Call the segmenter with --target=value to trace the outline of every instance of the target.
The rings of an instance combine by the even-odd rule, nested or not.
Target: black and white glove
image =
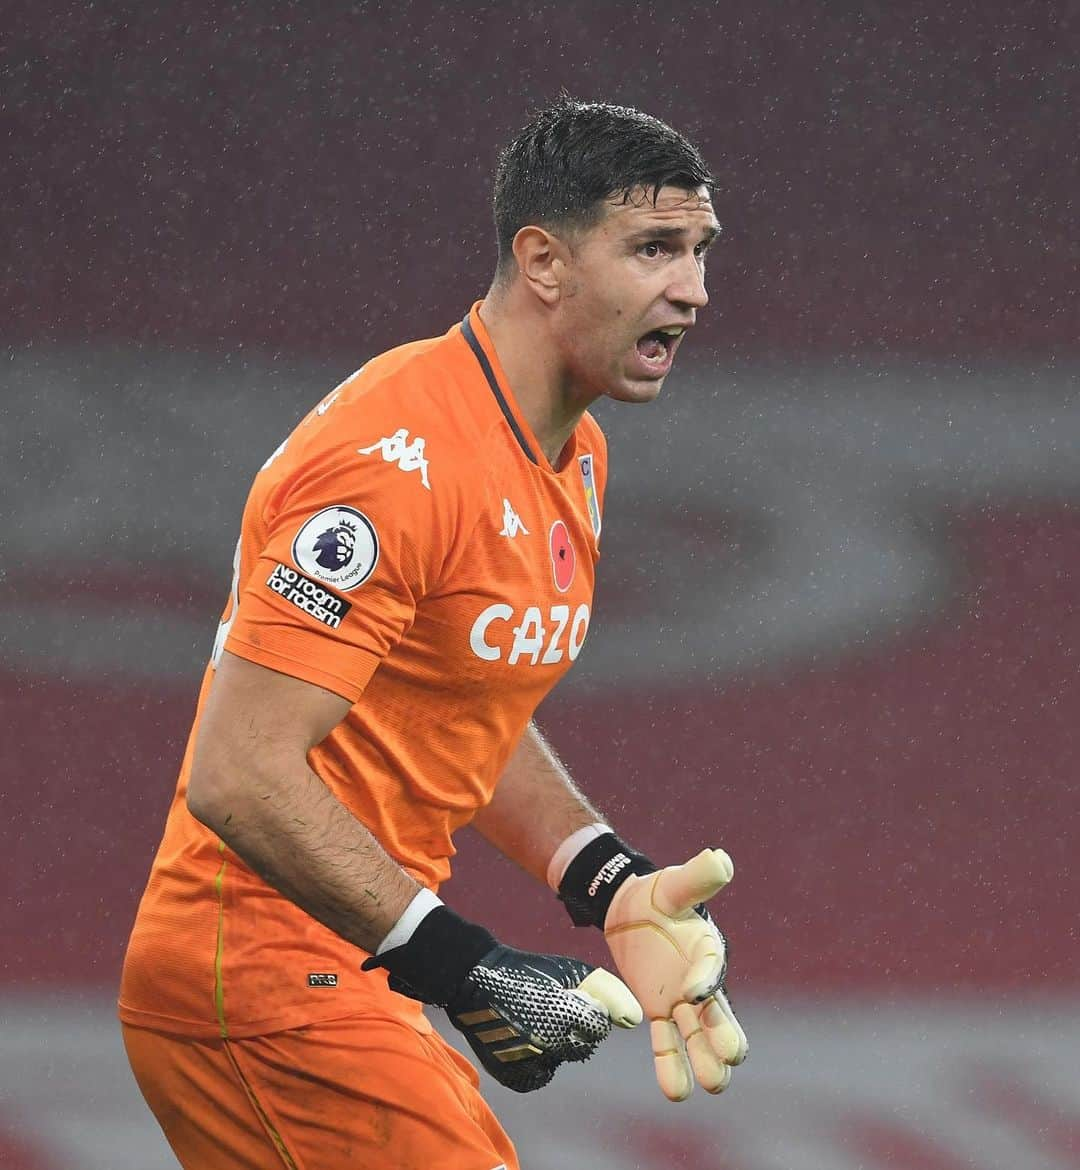
[[[730,1083],[732,1067],[742,1063],[749,1051],[746,1036],[733,1012],[726,991],[727,943],[703,905],[733,878],[733,863],[722,849],[706,849],[682,865],[660,869],[608,830],[584,846],[568,865],[557,888],[575,924],[602,927],[617,968],[649,1017],[657,1080],[664,1095],[675,1102],[688,1098],[696,1080],[710,1093],[721,1093]]]
[[[400,994],[445,1008],[452,1024],[462,1032],[486,1071],[507,1088],[525,1093],[545,1086],[563,1062],[588,1060],[613,1026],[629,1028],[641,1022],[643,1012],[630,990],[612,973],[566,956],[530,953],[502,945],[485,929],[463,919],[439,904],[423,918],[405,943],[368,958],[362,969],[385,968],[389,973],[389,987]]]

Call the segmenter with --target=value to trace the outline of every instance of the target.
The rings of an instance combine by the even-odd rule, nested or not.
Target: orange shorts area
[[[124,1043],[138,1085],[184,1170],[356,1170],[369,1167],[406,1170],[520,1170],[511,1141],[480,1094],[477,1070],[436,1033],[421,1034],[406,1024],[382,1018],[363,1017],[322,1022],[294,1030],[243,1039],[206,1041],[123,1024]]]

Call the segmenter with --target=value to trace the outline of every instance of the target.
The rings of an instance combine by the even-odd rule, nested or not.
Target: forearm
[[[364,950],[374,951],[421,887],[383,849],[371,832],[349,812],[305,762],[274,766],[263,765],[259,772],[249,771],[240,782],[218,786],[213,800],[191,808],[193,813],[211,829],[261,878],[328,928]]]
[[[502,774],[493,799],[474,819],[473,826],[501,852],[542,882],[546,881],[548,864],[556,849],[574,832],[604,819],[577,788],[569,774],[534,724],[530,723]]]

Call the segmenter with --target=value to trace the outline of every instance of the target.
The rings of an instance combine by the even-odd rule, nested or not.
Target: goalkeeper
[[[118,1003],[126,1049],[139,1086],[182,1165],[190,1170],[344,1170],[360,1166],[495,1170],[519,1166],[512,1144],[480,1094],[476,1069],[434,1032],[422,1005],[444,1009],[491,1077],[521,1093],[542,1088],[564,1063],[589,1059],[611,1029],[647,1021],[659,1089],[671,1100],[724,1089],[748,1047],[725,994],[726,943],[703,905],[732,878],[728,855],[712,848],[662,870],[621,840],[570,779],[532,721],[537,706],[579,655],[589,627],[607,474],[606,441],[586,408],[599,397],[641,404],[657,396],[685,333],[705,304],[705,254],[718,230],[704,161],[682,135],[630,108],[561,100],[539,113],[502,155],[494,182],[499,261],[489,294],[443,336],[376,356],[314,407],[256,475],[241,522],[230,591],[203,683],[174,799],[129,942]],[[610,973],[570,957],[512,948],[441,901],[457,830],[468,823],[560,897],[575,924],[603,929],[613,959]]]

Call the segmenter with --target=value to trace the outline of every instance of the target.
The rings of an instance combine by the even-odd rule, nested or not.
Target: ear
[[[545,304],[554,305],[563,294],[568,272],[569,249],[563,240],[542,228],[535,226],[525,226],[516,233],[513,243],[513,252],[521,279]]]

